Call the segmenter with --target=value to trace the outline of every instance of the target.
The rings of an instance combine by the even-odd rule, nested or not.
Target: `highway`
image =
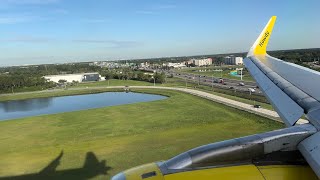
[[[215,77],[210,77],[206,76],[187,73],[175,72],[173,72],[169,73],[174,75],[172,76],[185,80],[183,81],[192,82],[198,84],[209,86],[212,86],[224,89],[228,89],[236,91],[248,92],[249,94],[249,88],[251,89],[255,89],[255,91],[251,93],[258,95],[262,95],[263,97],[262,91],[260,91],[256,83],[254,82],[241,81],[237,80],[227,79],[223,79],[224,83],[219,83],[219,78]],[[244,83],[241,86],[240,83]]]

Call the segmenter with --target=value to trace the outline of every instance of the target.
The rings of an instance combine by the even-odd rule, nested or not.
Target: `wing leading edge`
[[[269,101],[287,126],[293,126],[304,113],[311,124],[316,128],[318,132],[300,142],[297,148],[299,149],[307,161],[319,178],[320,178],[320,157],[319,153],[320,141],[320,93],[319,89],[320,79],[320,73],[304,67],[291,63],[286,62],[268,55],[266,52],[266,48],[272,32],[272,30],[276,20],[276,16],[273,15],[249,51],[247,56],[244,60],[245,65]]]

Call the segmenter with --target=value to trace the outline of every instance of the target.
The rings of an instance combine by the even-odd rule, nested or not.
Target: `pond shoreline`
[[[53,114],[86,110],[106,107],[138,103],[141,102],[149,102],[168,98],[165,96],[157,95],[148,93],[134,92],[113,92],[102,92],[87,94],[74,95],[51,97],[44,97],[28,99],[7,101],[0,102],[0,121],[5,121],[27,117],[31,117],[35,116]]]

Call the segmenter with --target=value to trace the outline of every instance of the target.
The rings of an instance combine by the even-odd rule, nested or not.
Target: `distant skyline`
[[[247,52],[269,19],[274,14],[278,18],[267,50],[314,48],[320,48],[320,0],[297,1],[291,0],[278,0],[262,1],[246,0],[242,1],[234,0],[213,1],[209,0],[159,0],[155,1],[145,0],[49,0],[0,0],[0,66],[31,64],[57,63],[102,60],[146,58],[226,53]]]

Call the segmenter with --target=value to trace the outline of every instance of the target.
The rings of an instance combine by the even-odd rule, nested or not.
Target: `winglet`
[[[265,55],[266,53],[266,48],[268,44],[269,39],[272,33],[273,27],[275,23],[276,19],[276,16],[272,16],[267,24],[255,42],[248,53],[247,57],[255,55]]]

